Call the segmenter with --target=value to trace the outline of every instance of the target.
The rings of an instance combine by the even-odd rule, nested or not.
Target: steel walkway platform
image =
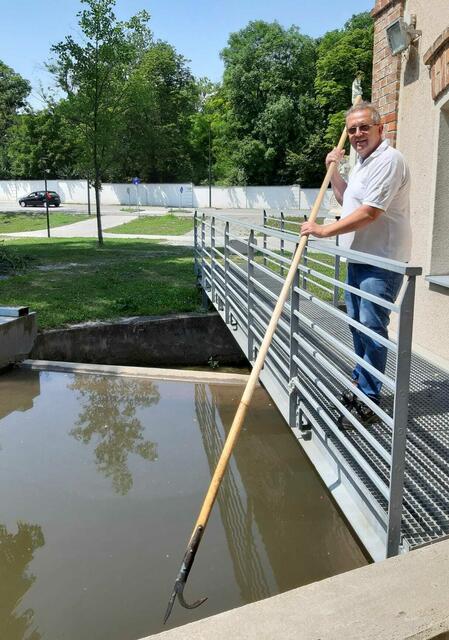
[[[388,342],[389,350],[381,403],[381,419],[367,429],[354,422],[355,428],[342,430],[338,428],[342,407],[336,399],[350,384],[350,372],[354,364],[353,343],[346,315],[339,307],[336,287],[341,287],[340,264],[327,265],[309,253],[303,262],[290,304],[286,304],[260,378],[370,555],[376,560],[428,544],[449,536],[449,373],[411,352],[411,316],[408,326],[398,320],[398,336]],[[283,280],[279,273],[288,268],[289,242],[293,251],[296,236],[259,227],[245,230],[248,252],[244,251],[244,225],[239,225],[237,250],[231,241],[234,221],[204,217],[197,219],[196,247],[197,271],[206,295],[216,308],[251,361],[262,339]],[[414,309],[411,294],[407,303],[404,297],[393,311],[405,317]],[[410,293],[414,293],[414,279],[420,269],[404,267]],[[322,274],[312,273],[315,263],[328,266],[333,273],[322,269]],[[334,258],[345,253],[334,246],[329,252]],[[262,247],[255,238],[264,235]],[[322,242],[319,251],[327,251]]]

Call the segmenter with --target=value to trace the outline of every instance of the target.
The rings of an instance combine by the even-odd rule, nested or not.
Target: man
[[[339,244],[343,247],[403,262],[410,260],[411,242],[411,230],[409,216],[409,199],[410,177],[408,168],[401,153],[390,146],[388,140],[383,140],[380,114],[371,103],[362,102],[348,110],[346,117],[346,126],[351,144],[359,156],[346,184],[337,169],[345,153],[335,148],[326,156],[326,167],[334,160],[337,164],[331,182],[336,199],[342,206],[341,220],[326,226],[308,222],[301,225],[301,235],[311,235],[322,238],[343,234]],[[349,261],[347,265],[347,284],[392,302],[396,299],[403,280],[402,275],[368,265]],[[389,310],[345,290],[345,299],[348,315],[385,338],[388,338]],[[355,353],[383,373],[386,365],[387,349],[374,339],[351,327]],[[382,384],[376,377],[357,364],[352,374],[354,384],[374,402],[378,405]],[[366,405],[358,403],[354,394],[346,393],[342,397],[346,405],[357,409],[363,423],[370,424],[377,420],[376,414]]]

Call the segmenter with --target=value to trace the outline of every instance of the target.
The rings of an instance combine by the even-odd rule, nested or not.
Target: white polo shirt
[[[342,247],[404,262],[410,260],[411,246],[410,207],[409,202],[410,178],[409,170],[401,153],[390,146],[388,140],[384,140],[364,161],[359,157],[350,174],[344,195],[342,209],[342,218],[346,217],[361,205],[369,205],[382,210],[383,214],[362,229],[357,231],[340,235],[339,242]]]

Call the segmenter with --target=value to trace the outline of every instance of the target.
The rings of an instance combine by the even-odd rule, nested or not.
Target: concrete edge
[[[21,367],[36,370],[77,373],[107,375],[142,378],[160,380],[194,382],[224,384],[246,384],[249,376],[246,374],[238,374],[209,371],[203,371],[172,369],[142,367],[132,366],[105,365],[42,360],[33,360],[29,359],[23,361],[20,365]]]
[[[449,610],[447,604],[449,600],[449,541],[434,544],[421,550],[363,567],[256,602],[151,636],[141,640],[256,640],[273,640],[279,638],[286,640],[433,640],[449,640]],[[172,618],[176,620],[176,603]]]

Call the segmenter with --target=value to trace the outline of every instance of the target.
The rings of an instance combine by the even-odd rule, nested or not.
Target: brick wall
[[[398,112],[401,66],[401,55],[392,56],[387,42],[386,27],[393,21],[403,15],[405,0],[377,0],[374,8],[371,13],[374,20],[373,78],[372,87],[372,102],[378,107],[383,119],[385,136],[390,140],[392,145],[396,144]]]
[[[435,101],[449,86],[449,27],[447,27],[440,35],[424,55],[423,58],[425,64],[430,67],[431,71],[432,97]]]

